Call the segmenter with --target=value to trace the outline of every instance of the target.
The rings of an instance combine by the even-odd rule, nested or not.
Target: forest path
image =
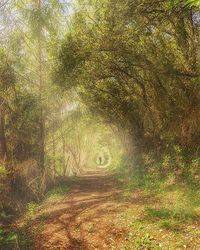
[[[121,191],[117,187],[115,178],[104,171],[99,170],[88,172],[82,176],[77,178],[72,182],[71,191],[67,193],[61,199],[46,205],[48,206],[42,209],[43,214],[40,214],[38,222],[36,221],[35,228],[36,234],[34,241],[35,249],[41,250],[46,249],[70,249],[76,250],[81,249],[87,250],[100,249],[122,249],[118,246],[125,240],[126,230],[118,225],[119,215],[127,205],[126,202],[121,200]],[[42,223],[40,218],[44,219]]]

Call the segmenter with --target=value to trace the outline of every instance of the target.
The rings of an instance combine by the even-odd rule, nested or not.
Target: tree
[[[171,139],[186,148],[196,147],[200,132],[198,127],[199,119],[199,86],[197,82],[199,78],[198,43],[199,27],[194,15],[193,9],[181,3],[174,5],[169,1],[154,1],[150,4],[148,0],[123,2],[110,0],[101,2],[81,1],[79,10],[74,14],[72,25],[72,32],[69,32],[61,48],[58,67],[55,74],[61,76],[60,85],[76,89],[83,100],[93,112],[99,114],[108,122],[117,126],[128,133],[133,146],[130,154],[139,155],[147,150],[159,148],[164,149]]]
[[[3,49],[0,49],[0,158],[1,160],[5,160],[7,157],[7,144],[5,132],[5,104],[7,101],[6,97],[9,93],[10,88],[12,88],[15,82],[15,76],[13,70],[13,69],[10,65],[10,61],[8,57]]]
[[[65,6],[63,7],[64,1],[61,5],[60,1],[44,1],[40,0],[34,1],[29,0],[25,1],[17,0],[14,6],[16,11],[15,16],[16,20],[26,20],[26,21],[18,25],[19,35],[21,39],[21,46],[19,49],[22,56],[19,63],[21,66],[17,70],[22,80],[27,86],[38,98],[39,108],[38,137],[38,143],[39,147],[38,154],[38,164],[43,172],[45,165],[45,140],[47,127],[48,115],[48,111],[51,104],[48,103],[54,93],[55,89],[52,84],[50,73],[54,50],[57,51],[53,46],[55,41],[59,42],[59,29],[60,29],[59,25],[61,18],[60,16]]]

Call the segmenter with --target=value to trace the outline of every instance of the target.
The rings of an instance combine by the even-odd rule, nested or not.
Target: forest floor
[[[104,171],[90,171],[79,177],[74,178],[70,185],[70,189],[60,195],[50,195],[37,210],[28,226],[31,233],[32,241],[31,246],[37,250],[62,250],[66,249],[71,250],[84,250],[105,249],[109,250],[116,249],[122,250],[137,249],[200,249],[200,224],[198,219],[193,219],[186,223],[173,222],[169,221],[167,210],[157,209],[160,205],[159,198],[147,195],[140,190],[135,190],[132,194],[127,196],[119,186],[115,178]],[[147,211],[151,211],[152,216],[147,216]]]

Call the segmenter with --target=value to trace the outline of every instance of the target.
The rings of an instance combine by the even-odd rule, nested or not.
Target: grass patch
[[[173,231],[177,231],[177,232],[182,230],[182,228],[180,224],[180,223],[174,221],[169,219],[164,220],[160,221],[158,225],[159,225],[159,227],[164,229],[166,230]]]
[[[10,223],[14,217],[14,215],[9,212],[5,210],[3,210],[0,214],[0,220],[5,223]]]
[[[44,222],[49,219],[49,214],[45,212],[44,212],[38,216],[38,219],[42,222]]]
[[[138,249],[198,249],[199,243],[198,239],[199,235],[198,225],[194,224],[187,225],[173,218],[170,210],[163,208],[159,209],[155,208],[145,208],[141,205],[139,208],[137,204],[137,209],[134,209],[134,204],[132,209],[128,209],[122,214],[119,222],[122,226],[127,228],[127,233],[126,240],[123,244],[123,246],[121,249],[127,250]],[[145,210],[148,215],[148,220],[144,220],[142,216]],[[140,211],[143,210],[143,212]]]
[[[195,185],[189,185],[185,182],[177,182],[173,174],[161,178],[158,176],[150,175],[146,174],[141,179],[138,175],[132,176],[125,176],[125,179],[121,181],[124,197],[133,203],[123,214],[120,223],[127,228],[127,242],[124,242],[122,249],[126,250],[135,249],[199,249],[200,242],[199,239],[200,209],[200,189]],[[150,235],[149,238],[145,236]]]
[[[24,216],[24,224],[22,228],[17,232],[10,232],[6,233],[0,229],[0,246],[1,246],[5,247],[3,249],[9,250],[18,249],[31,250],[32,248],[32,241],[33,237],[44,230],[44,224],[47,219],[48,221],[49,215],[47,212],[43,211],[51,202],[52,201],[56,200],[63,196],[70,190],[69,185],[65,184],[62,184],[48,191],[45,195],[44,199],[41,203],[29,202],[27,206],[26,212]],[[37,218],[37,222],[34,226],[33,222]]]
[[[152,249],[161,250],[161,248],[154,238],[149,235],[150,234],[145,234],[144,236],[136,238],[135,242],[134,246],[135,244],[135,249],[141,250],[142,249]]]
[[[13,246],[17,243],[18,235],[14,232],[13,231],[9,232],[5,231],[4,229],[0,228],[0,246],[2,246],[4,250],[5,249],[12,249]]]
[[[70,188],[68,184],[63,184],[59,185],[59,186],[52,189],[47,192],[45,196],[46,201],[47,200],[51,199],[50,200],[59,198],[69,192]]]
[[[123,247],[122,250],[134,250],[132,249],[141,250],[160,250],[162,249],[159,245],[154,238],[147,233],[148,234],[146,234],[142,236],[138,237],[132,242],[127,243],[126,246]]]
[[[30,236],[26,232],[22,230],[18,231],[7,231],[4,229],[0,228],[0,249],[10,250],[17,249],[31,250],[32,248],[31,244],[31,240]]]
[[[34,218],[37,211],[38,211],[39,205],[37,203],[31,202],[27,204],[27,210],[25,216],[25,221],[27,224],[31,222]]]
[[[171,211],[167,210],[169,209],[163,208],[157,209],[149,207],[146,207],[145,210],[146,215],[145,218],[156,219],[154,218],[162,219],[166,219],[170,218],[171,214]]]
[[[191,223],[196,220],[198,219],[198,215],[192,211],[189,210],[189,211],[183,209],[181,210],[174,209],[176,210],[170,210],[166,208],[160,207],[162,208],[145,207],[145,214],[143,218],[145,220],[147,220],[156,223],[158,222],[158,226],[159,224],[161,228],[164,228],[170,230],[170,229],[175,230],[179,230],[180,228],[180,224],[188,223],[190,222]]]
[[[38,203],[33,202],[29,202],[27,205],[27,209],[24,218],[25,218],[25,222],[28,223],[32,221],[35,217],[38,212],[43,209],[43,204],[44,206],[48,205],[49,202],[56,200],[62,197],[63,196],[70,190],[69,185],[65,184],[62,184],[50,190],[46,193],[44,198],[42,202],[38,204]],[[39,214],[37,218],[43,221],[47,219],[49,215],[47,213],[43,212],[44,213]]]

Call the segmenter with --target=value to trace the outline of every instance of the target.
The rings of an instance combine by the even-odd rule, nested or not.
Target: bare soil
[[[34,250],[105,250],[161,249],[164,250],[185,249],[200,250],[200,241],[199,220],[191,221],[191,223],[177,225],[169,229],[160,227],[160,221],[155,218],[151,221],[145,219],[145,206],[157,207],[162,206],[158,197],[151,195],[147,195],[141,190],[135,190],[127,196],[118,186],[114,177],[101,170],[87,172],[83,175],[72,180],[70,191],[56,199],[45,202],[41,207],[35,219],[32,221],[30,230],[33,236],[33,243],[32,245]],[[146,238],[144,247],[144,240],[137,242],[137,238],[142,239],[150,234],[152,238]],[[155,248],[151,246],[156,242]]]
[[[122,193],[115,187],[117,186],[113,177],[107,174],[101,171],[89,172],[81,177],[77,177],[73,182],[71,191],[64,196],[61,200],[51,203],[43,210],[43,213],[47,214],[47,218],[42,225],[40,220],[36,221],[35,227],[36,231],[34,240],[35,248],[39,250],[48,249],[61,249],[75,250],[82,249],[86,250],[103,249],[118,249],[119,243],[125,240],[126,230],[117,225],[118,216],[122,210],[127,206],[126,202],[122,202],[120,197]],[[39,222],[42,227],[37,227]]]

